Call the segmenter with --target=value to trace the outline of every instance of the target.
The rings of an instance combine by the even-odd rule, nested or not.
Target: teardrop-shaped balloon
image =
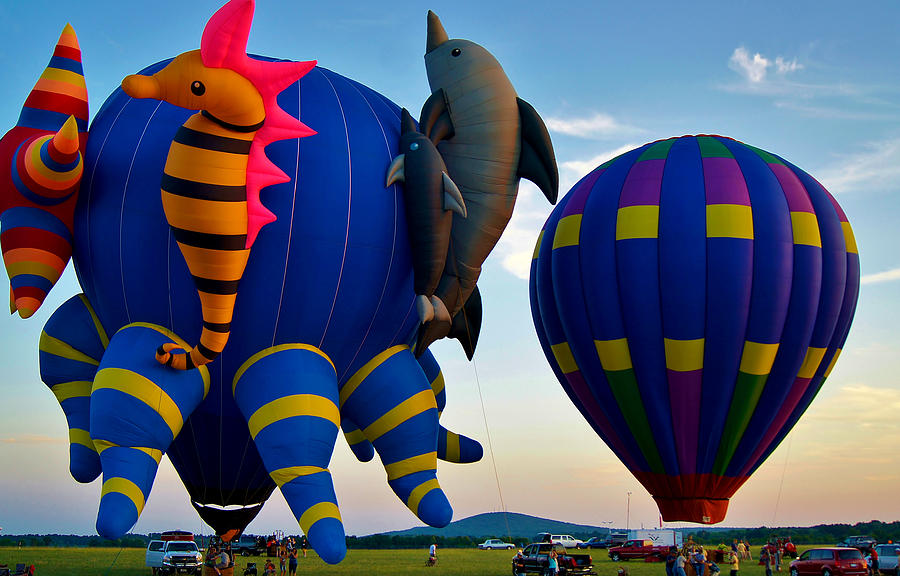
[[[566,392],[591,425],[655,498],[664,520],[715,523],[724,519],[729,499],[785,437],[809,405],[833,367],[848,334],[859,292],[859,257],[849,221],[832,196],[812,177],[778,156],[721,136],[686,136],[647,144],[601,165],[575,185],[550,216],[536,246],[531,273],[532,314],[544,352]]]

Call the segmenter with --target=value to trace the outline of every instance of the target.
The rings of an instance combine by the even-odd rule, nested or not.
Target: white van
[[[566,548],[577,548],[578,544],[584,543],[581,539],[577,539],[570,535],[551,535],[550,539],[552,543],[557,543],[562,545]]]

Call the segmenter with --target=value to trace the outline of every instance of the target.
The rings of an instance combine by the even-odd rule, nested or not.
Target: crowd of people
[[[275,536],[271,537],[268,544],[270,548],[273,544],[275,548],[275,556],[278,561],[277,576],[295,576],[297,570],[300,554],[305,559],[307,555],[308,541],[305,535],[300,537],[298,542],[292,536],[278,540]],[[267,559],[264,574],[268,576],[275,576],[276,574],[274,561]]]
[[[300,556],[306,558],[309,545],[307,537],[303,535],[298,538],[290,537],[278,538],[276,534],[266,538],[260,537],[259,547],[263,547],[269,557],[265,561],[262,573],[266,576],[296,576]],[[218,576],[222,576],[227,569],[234,567],[233,555],[230,542],[225,542],[214,536],[210,541],[205,557],[204,565],[208,567]]]
[[[676,546],[671,546],[665,560],[666,576],[689,576],[689,572],[694,573],[690,576],[719,576],[721,569],[718,562],[728,563],[730,571],[730,576],[739,576],[740,563],[749,552],[749,546],[743,543],[743,553],[736,540],[732,549],[728,550],[724,545],[720,545],[713,557],[705,550],[703,546],[695,543],[690,536],[680,549]]]

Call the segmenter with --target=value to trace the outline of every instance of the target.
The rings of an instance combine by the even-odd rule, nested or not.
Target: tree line
[[[797,544],[817,544],[832,545],[852,535],[865,535],[873,537],[879,542],[900,541],[900,522],[889,522],[871,521],[857,524],[832,524],[807,527],[770,527],[714,529],[704,528],[680,529],[685,539],[691,536],[696,542],[709,546],[714,546],[721,543],[728,545],[735,539],[744,540],[757,547],[776,537],[789,537]],[[376,534],[365,536],[347,536],[347,547],[351,549],[404,549],[425,548],[434,543],[440,548],[472,548],[489,538],[498,538],[518,546],[528,543],[535,535],[513,536],[493,534],[477,536],[393,535]],[[0,547],[28,546],[33,547],[84,547],[145,548],[151,539],[151,535],[133,534],[114,540],[108,540],[97,536],[47,534],[22,534],[0,536]],[[585,540],[593,536],[602,537],[607,535],[606,531],[601,532],[573,533],[574,537]]]

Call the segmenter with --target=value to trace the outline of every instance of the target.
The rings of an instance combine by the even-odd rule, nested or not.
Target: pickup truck
[[[524,550],[515,555],[512,560],[512,576],[521,576],[527,574],[536,574],[542,576],[547,572],[549,564],[549,554],[551,550],[556,550],[559,572],[559,576],[595,576],[592,557],[587,554],[568,554],[564,546],[557,543],[535,543],[527,545]]]
[[[651,557],[662,559],[667,555],[669,549],[669,545],[654,545],[652,540],[628,540],[621,546],[609,548],[608,553],[610,559],[615,562],[622,560],[639,559],[645,559]]]
[[[152,540],[148,546],[145,561],[146,565],[152,569],[153,574],[160,576],[165,576],[181,574],[200,576],[202,571],[202,556],[195,542],[191,541],[170,541]]]
[[[248,535],[243,535],[231,542],[231,548],[234,555],[249,556],[251,555],[258,556],[266,551],[266,542],[264,538],[260,538]]]

